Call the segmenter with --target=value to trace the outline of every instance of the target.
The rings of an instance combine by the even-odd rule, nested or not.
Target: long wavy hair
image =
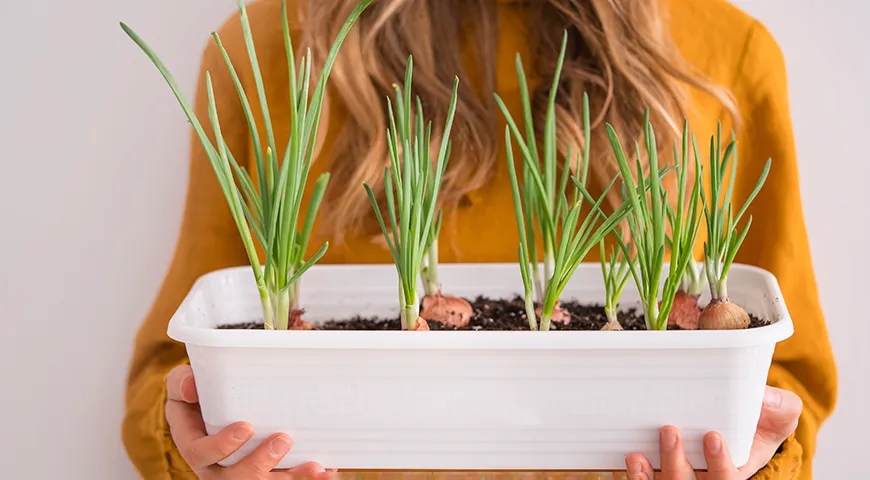
[[[413,86],[434,126],[442,125],[448,109],[454,75],[461,79],[457,115],[452,132],[453,152],[441,191],[441,203],[447,208],[457,205],[465,194],[482,186],[492,174],[503,137],[497,128],[500,114],[493,101],[498,33],[497,7],[502,0],[378,0],[369,7],[345,41],[331,76],[331,102],[339,101],[343,110],[342,130],[330,150],[330,167],[333,177],[327,196],[330,208],[321,212],[322,232],[340,237],[343,232],[360,226],[371,210],[360,185],[364,182],[382,188],[383,170],[388,161],[385,131],[388,121],[385,98],[393,94],[393,84],[402,81],[408,56],[413,55],[415,64]],[[557,98],[557,132],[561,154],[582,148],[582,93],[589,93],[593,131],[589,171],[593,187],[609,181],[618,170],[603,128],[596,128],[604,122],[610,122],[625,140],[637,139],[642,133],[643,113],[647,107],[662,150],[667,149],[678,136],[689,109],[687,87],[693,87],[716,97],[739,122],[730,93],[707,79],[681,58],[667,27],[667,20],[660,0],[526,0],[532,59],[523,59],[533,78],[541,79],[532,93],[537,126],[543,126],[542,119],[564,31],[568,31],[568,47]],[[306,0],[299,3],[304,46],[312,49],[315,61],[322,63],[343,19],[358,2],[354,0]]]

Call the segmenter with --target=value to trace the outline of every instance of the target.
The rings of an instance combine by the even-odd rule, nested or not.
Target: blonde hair
[[[500,114],[491,97],[495,89],[497,38],[497,0],[380,0],[370,5],[346,40],[331,75],[331,91],[343,108],[343,120],[328,160],[333,178],[327,193],[330,208],[321,212],[322,232],[340,237],[346,230],[360,227],[371,209],[364,197],[362,182],[382,189],[383,170],[387,160],[385,133],[387,126],[386,97],[392,94],[392,85],[402,80],[408,56],[413,55],[415,68],[413,86],[434,126],[443,125],[450,99],[453,78],[458,75],[461,81],[456,120],[452,130],[453,152],[441,192],[441,203],[448,208],[457,205],[465,194],[482,186],[493,172],[501,137],[497,129]],[[589,172],[593,185],[609,181],[618,170],[601,123],[610,122],[624,139],[636,139],[642,134],[643,112],[647,107],[662,150],[668,149],[679,134],[688,109],[687,85],[716,97],[737,120],[736,109],[728,92],[697,72],[682,59],[667,29],[665,16],[656,0],[528,0],[530,43],[537,46],[532,59],[523,59],[532,76],[542,80],[532,94],[536,119],[542,118],[563,34],[568,31],[568,48],[557,97],[557,132],[561,154],[582,146],[582,93],[589,93],[593,132]],[[304,43],[321,65],[344,17],[356,6],[358,0],[310,0],[300,3]],[[468,84],[468,65],[473,65],[477,85]]]

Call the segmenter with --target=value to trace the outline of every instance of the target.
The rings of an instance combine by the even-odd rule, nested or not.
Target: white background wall
[[[870,162],[860,153],[870,127],[870,91],[870,58],[864,48],[870,38],[866,25],[870,17],[870,3],[858,0],[737,0],[737,4],[767,25],[785,52],[790,81],[790,95],[801,174],[801,185],[817,280],[839,371],[839,397],[835,413],[821,429],[815,463],[816,478],[826,480],[867,471],[861,464],[867,452],[859,452],[870,429],[870,416],[866,408],[870,394],[870,356],[864,340],[870,336],[870,324],[865,318],[867,309],[863,307],[868,281],[861,274],[870,268],[870,250],[858,247],[870,233],[870,214],[864,206],[870,204],[870,192],[865,181],[870,173]]]
[[[0,0],[0,257],[5,265],[0,276],[0,465],[2,478],[135,479],[119,440],[124,381],[133,337],[155,294],[169,262],[179,225],[186,180],[187,127],[175,102],[149,62],[123,34],[116,22],[124,19],[153,45],[191,96],[202,46],[208,34],[235,8],[232,0],[67,1],[61,0],[20,1]],[[858,249],[870,236],[870,194],[863,179],[870,178],[870,166],[862,145],[870,131],[870,57],[865,52],[870,6],[857,0],[743,0],[737,2],[768,25],[786,52],[791,80],[791,97],[802,172],[801,184],[821,294],[839,366],[840,390],[838,409],[822,430],[816,464],[819,479],[862,471],[859,451],[870,427],[866,404],[870,360],[863,344],[870,335],[870,327],[859,299],[867,299],[859,274],[870,269],[870,252]]]

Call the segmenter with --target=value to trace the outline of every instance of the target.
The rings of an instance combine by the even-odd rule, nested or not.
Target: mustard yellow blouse
[[[669,0],[670,29],[683,56],[714,81],[733,91],[745,123],[739,138],[741,166],[736,183],[736,198],[747,195],[767,158],[774,160],[769,179],[750,209],[755,221],[736,261],[759,266],[776,274],[795,323],[795,336],[777,346],[768,383],[796,392],[805,404],[797,431],[756,479],[812,478],[811,462],[817,431],[834,406],[836,393],[836,371],[816,287],[801,202],[784,60],[777,44],[765,27],[724,0]],[[154,306],[138,333],[130,371],[122,438],[132,461],[146,479],[195,479],[173,444],[164,415],[165,375],[175,366],[187,361],[185,347],[166,337],[167,322],[197,277],[206,272],[249,262],[210,164],[198,142],[194,139],[190,162],[190,175],[186,209],[174,258]],[[507,170],[502,159],[489,183],[471,195],[469,204],[445,217],[445,230],[452,233],[441,248],[443,262],[516,262],[516,242],[515,223]],[[232,84],[218,50],[210,43],[204,53],[195,110],[200,119],[208,118],[204,84],[206,70],[211,71],[225,139],[241,161],[253,158],[245,121]],[[513,56],[518,52],[530,60],[522,2],[499,2],[498,91],[512,111],[521,111]],[[283,58],[279,0],[261,0],[248,7],[260,59]],[[350,236],[342,244],[331,244],[324,263],[390,263],[388,250],[370,238]],[[719,118],[725,116],[721,104],[698,92],[693,97],[693,116],[689,119],[699,139],[709,138]],[[246,58],[238,15],[218,30],[232,58]],[[286,67],[283,62],[261,62],[267,90],[286,89]],[[270,107],[279,145],[287,139],[288,111],[277,104]],[[250,69],[240,68],[243,84],[253,85]],[[324,170],[323,162],[315,162],[314,170]]]

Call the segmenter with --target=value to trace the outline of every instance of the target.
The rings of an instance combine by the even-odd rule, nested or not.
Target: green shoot
[[[244,1],[239,0],[238,5],[244,37],[262,112],[267,144],[263,147],[248,98],[237,73],[217,33],[213,33],[214,39],[228,67],[247,121],[256,161],[258,189],[243,166],[239,165],[224,140],[215,101],[211,75],[207,74],[206,85],[209,104],[208,113],[214,136],[213,143],[172,76],[161,60],[135,32],[122,22],[121,27],[152,61],[170,87],[192,126],[211,163],[241,237],[252,268],[262,304],[265,329],[287,329],[291,310],[297,308],[298,279],[324,255],[328,247],[327,242],[308,260],[304,259],[314,223],[329,177],[324,173],[314,184],[305,216],[300,219],[303,193],[307,184],[327,80],[341,45],[354,23],[373,0],[363,0],[348,17],[334,42],[309,100],[311,65],[310,52],[303,56],[298,72],[287,22],[286,0],[282,5],[284,40],[290,79],[291,103],[291,130],[279,169],[278,154],[262,79]],[[262,267],[254,242],[254,236],[265,252],[265,261]]]
[[[525,137],[498,94],[495,98],[507,121],[505,136],[508,164],[520,240],[519,257],[525,292],[527,313],[531,329],[549,330],[552,314],[561,294],[571,277],[590,250],[609,234],[628,213],[628,208],[625,204],[608,216],[601,212],[600,205],[615,182],[616,176],[598,200],[592,200],[586,189],[590,142],[589,99],[584,94],[584,142],[582,156],[578,155],[575,169],[581,178],[574,177],[573,200],[569,203],[567,189],[571,168],[569,151],[562,163],[561,177],[557,179],[558,153],[557,149],[555,101],[567,43],[567,32],[564,37],[549,97],[545,121],[542,155],[538,155],[528,88],[520,57],[516,61],[524,113]],[[541,232],[544,245],[544,278],[540,283],[543,287],[541,321],[539,326],[534,314],[532,289],[539,284],[535,279],[537,262],[532,263],[535,218]],[[511,133],[519,146],[523,160],[524,184],[520,188],[514,163]],[[594,204],[582,222],[580,217],[584,199]]]
[[[548,100],[541,154],[539,155],[528,83],[520,55],[516,56],[515,64],[519,82],[523,113],[523,133],[515,121],[500,97],[495,95],[496,102],[507,120],[525,160],[523,167],[523,176],[525,183],[522,189],[522,197],[529,223],[526,227],[526,238],[535,243],[535,217],[543,243],[544,276],[542,281],[538,274],[536,245],[530,245],[530,253],[533,257],[533,279],[541,302],[543,286],[554,275],[557,244],[557,231],[561,205],[560,196],[567,184],[569,168],[565,168],[560,179],[558,175],[560,164],[556,140],[555,102],[566,52],[567,36],[565,31]],[[590,129],[588,98],[584,97],[584,147],[581,160],[578,155],[575,175],[581,175],[581,182],[585,187],[588,168]]]
[[[706,274],[703,264],[700,264],[692,258],[689,262],[688,266],[684,274],[679,288],[692,297],[697,299],[700,295],[706,282]]]
[[[768,159],[756,184],[744,203],[735,214],[732,199],[738,162],[736,143],[732,135],[732,140],[727,146],[723,155],[721,148],[722,127],[720,122],[715,139],[711,137],[710,148],[710,166],[709,170],[710,196],[703,195],[703,210],[707,225],[708,238],[704,245],[705,259],[705,270],[713,299],[727,299],[727,276],[735,257],[747,234],[752,222],[751,214],[745,225],[738,232],[738,224],[761,189],[770,171],[771,160]],[[724,177],[729,168],[730,160],[730,173],[726,188]],[[693,142],[697,157],[697,143]]]
[[[416,97],[416,113],[413,109],[411,92],[413,61],[409,57],[403,89],[396,84],[396,106],[388,99],[390,114],[390,126],[387,136],[391,164],[385,170],[384,179],[389,225],[386,224],[375,196],[369,185],[364,185],[391,254],[399,276],[399,295],[403,328],[413,330],[419,315],[419,299],[417,293],[417,283],[425,253],[432,240],[432,231],[438,229],[440,222],[436,220],[436,207],[438,194],[450,151],[449,138],[457,103],[458,79],[454,80],[453,92],[439,149],[433,165],[430,144],[432,126],[431,121],[425,124],[421,100]]]
[[[610,256],[606,256],[604,240],[599,244],[600,248],[600,261],[605,287],[605,313],[608,322],[613,322],[618,323],[617,314],[617,307],[623,291],[627,283],[630,273],[630,266],[631,260],[619,259],[619,254],[616,249],[612,249]]]
[[[640,195],[630,195],[631,214],[627,217],[629,229],[636,248],[636,256],[629,264],[643,304],[647,329],[654,330],[665,330],[674,299],[692,255],[692,250],[700,225],[700,165],[697,154],[695,158],[696,173],[692,188],[687,197],[689,152],[688,147],[688,123],[684,122],[682,137],[682,154],[678,155],[676,144],[674,148],[678,191],[675,211],[668,200],[668,193],[664,189],[659,175],[649,175],[649,195],[645,191]],[[607,129],[626,189],[631,192],[637,191],[626,155],[612,126],[608,124]],[[644,120],[644,142],[650,168],[655,169],[658,165],[658,152],[654,132],[646,112]],[[668,275],[662,288],[661,281],[667,240],[666,221],[671,228],[671,264]],[[644,179],[640,154],[640,147],[636,145],[636,171],[638,179]],[[618,242],[626,257],[631,255],[629,247],[617,237]],[[661,303],[657,302],[661,291]]]
[[[442,211],[439,210],[433,227],[430,231],[430,235],[426,247],[423,266],[421,272],[421,278],[424,288],[425,296],[431,296],[435,295],[440,291],[440,287],[437,270],[439,258],[438,255],[438,241],[441,227],[442,217]]]
[[[529,295],[529,299],[539,303],[543,303],[544,293],[544,285],[541,275],[538,254],[537,242],[535,234],[534,212],[538,208],[535,201],[535,194],[534,185],[530,182],[524,182],[522,196],[525,207],[525,216],[530,219],[525,226],[525,233],[528,244],[530,267],[529,271],[534,288],[534,299]],[[523,162],[523,178],[530,178],[531,174],[528,171],[528,165]]]
[[[694,255],[690,259],[687,267],[684,273],[679,286],[679,290],[684,292],[696,300],[700,296],[706,283],[706,276],[703,263],[696,262]],[[672,251],[672,240],[669,235],[666,239],[667,248]]]
[[[543,293],[538,293],[537,297],[532,297],[533,293],[532,267],[536,278],[538,273],[537,262],[530,263],[530,248],[534,251],[534,230],[528,227],[534,223],[530,213],[528,196],[524,200],[521,196],[515,170],[513,150],[511,143],[511,135],[507,126],[505,132],[505,139],[507,162],[509,169],[519,237],[518,254],[521,275],[524,287],[524,294],[525,308],[530,330],[534,331],[538,330],[537,315],[535,309],[534,298],[543,299]],[[537,280],[533,283],[536,289],[539,285]],[[522,208],[525,203],[526,209]]]

